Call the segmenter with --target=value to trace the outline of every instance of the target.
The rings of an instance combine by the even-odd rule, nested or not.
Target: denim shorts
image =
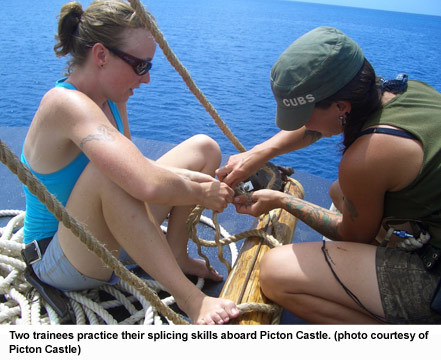
[[[96,288],[106,284],[113,285],[120,279],[113,273],[108,282],[91,278],[80,273],[67,259],[60,246],[58,238],[58,234],[55,234],[44,254],[41,260],[33,264],[32,266],[35,273],[43,282],[63,291],[75,291]]]
[[[441,324],[441,316],[430,309],[430,304],[438,283],[440,280],[440,275],[428,272],[425,268],[418,254],[412,252],[408,252],[394,248],[378,247],[376,255],[376,262],[377,276],[381,299],[385,316],[387,322],[397,324],[422,324],[424,323]]]

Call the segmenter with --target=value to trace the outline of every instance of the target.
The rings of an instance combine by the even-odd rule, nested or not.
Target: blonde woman
[[[56,86],[45,94],[32,122],[24,144],[22,160],[48,188],[86,228],[117,257],[123,247],[134,261],[159,282],[174,296],[179,307],[197,324],[223,324],[239,314],[236,307],[231,301],[206,296],[189,281],[184,273],[219,281],[222,276],[206,269],[204,262],[188,257],[185,222],[192,207],[197,204],[221,212],[233,200],[233,192],[229,186],[214,179],[213,175],[221,160],[220,149],[215,141],[204,135],[195,136],[180,144],[154,162],[146,158],[131,141],[126,108],[127,101],[141,85],[149,83],[152,63],[156,48],[155,41],[140,21],[129,4],[122,1],[94,1],[84,12],[80,3],[74,2],[63,5],[59,17],[57,42],[55,49],[57,56],[70,56],[67,78],[59,80]],[[115,280],[111,270],[103,265],[96,255],[88,251],[84,245],[49,213],[42,204],[25,189],[27,206],[24,232],[25,252],[35,272],[42,281],[62,290],[78,290],[96,287]],[[159,226],[169,216],[167,239],[161,232]]]

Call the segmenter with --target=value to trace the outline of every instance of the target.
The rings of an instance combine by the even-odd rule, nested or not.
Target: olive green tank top
[[[395,218],[421,220],[429,230],[432,237],[431,244],[441,249],[441,94],[425,83],[414,81],[409,81],[407,90],[403,93],[396,96],[372,116],[364,126],[363,130],[369,127],[377,125],[390,125],[404,130],[412,134],[421,142],[424,152],[424,157],[421,171],[411,184],[400,191],[385,193],[384,217],[391,217]]]

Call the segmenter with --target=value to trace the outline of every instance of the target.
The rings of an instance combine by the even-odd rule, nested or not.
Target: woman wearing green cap
[[[249,200],[239,195],[234,201],[237,211],[256,216],[275,208],[283,208],[332,241],[296,243],[268,251],[261,264],[261,287],[266,296],[306,321],[316,323],[441,323],[439,286],[441,270],[441,154],[438,150],[441,145],[441,94],[424,83],[409,80],[407,88],[395,93],[381,87],[373,69],[355,42],[335,28],[319,27],[297,39],[278,59],[271,72],[271,85],[277,104],[276,124],[283,130],[272,138],[245,153],[232,156],[224,167],[217,170],[218,177],[233,188],[273,157],[307,146],[322,137],[344,133],[344,150],[339,169],[339,179],[331,187],[330,194],[338,211],[331,211],[281,192],[266,190],[255,191]],[[383,244],[390,240],[387,246],[376,246],[384,228]],[[392,240],[400,242],[392,247]]]

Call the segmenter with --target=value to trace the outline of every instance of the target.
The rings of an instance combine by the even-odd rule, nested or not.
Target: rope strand
[[[221,118],[215,109],[195,83],[187,70],[182,64],[177,57],[168,44],[164,36],[160,30],[151,14],[145,10],[144,6],[137,0],[129,0],[129,2],[144,25],[148,29],[163,52],[169,62],[182,78],[189,89],[199,101],[201,104],[210,115],[221,130],[236,148],[240,152],[244,152],[247,151]]]

